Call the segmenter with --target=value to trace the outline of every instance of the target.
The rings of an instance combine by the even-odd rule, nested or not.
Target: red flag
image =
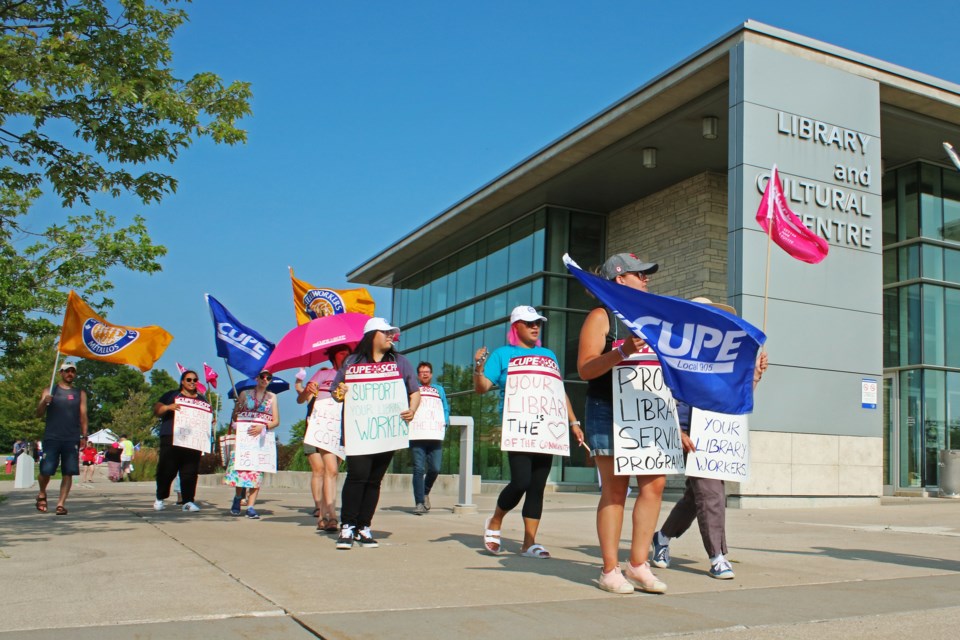
[[[204,368],[205,376],[206,381],[215,389],[217,388],[218,375],[208,364],[204,362],[203,364]]]
[[[823,260],[828,254],[829,246],[826,240],[809,230],[789,207],[784,195],[776,166],[774,165],[755,218],[765,232],[769,233],[773,241],[793,257],[804,262],[815,264]]]
[[[188,370],[181,363],[177,362],[176,361],[176,365],[179,373],[181,376]]]

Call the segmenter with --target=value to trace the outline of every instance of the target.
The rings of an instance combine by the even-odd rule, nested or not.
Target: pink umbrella
[[[332,346],[345,345],[354,349],[363,336],[363,327],[370,317],[359,313],[343,313],[319,318],[298,326],[289,332],[280,340],[267,362],[264,368],[272,372],[301,367],[308,367],[329,360],[327,353]]]

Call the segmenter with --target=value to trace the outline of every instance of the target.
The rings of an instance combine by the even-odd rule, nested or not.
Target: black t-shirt
[[[175,415],[175,411],[166,411],[161,417],[161,424],[159,436],[173,435],[173,424]],[[159,398],[158,402],[165,405],[174,404],[176,398],[181,396],[186,397],[190,397],[183,394],[178,389],[169,391]],[[198,393],[195,398],[206,402],[205,396]]]

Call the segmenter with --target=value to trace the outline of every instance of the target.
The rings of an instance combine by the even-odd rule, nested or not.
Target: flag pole
[[[49,386],[51,396],[53,393],[57,368],[59,361],[59,355],[61,355],[58,348],[57,348],[53,370],[51,376],[50,384]]]
[[[763,316],[762,331],[766,333],[767,320],[768,316],[769,286],[771,263],[773,212],[774,202],[776,195],[775,177],[777,171],[776,166],[774,163],[769,179],[767,189],[769,193],[767,200],[767,238],[768,236],[765,275]],[[765,343],[761,347],[762,351],[765,351]]]

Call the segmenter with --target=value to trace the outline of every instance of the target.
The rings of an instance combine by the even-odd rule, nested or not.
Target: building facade
[[[575,410],[582,411],[585,384],[575,374],[579,325],[594,303],[563,269],[560,258],[566,251],[582,266],[599,265],[607,255],[628,250],[661,265],[649,288],[655,293],[726,301],[767,333],[770,365],[751,417],[751,480],[728,488],[731,503],[764,505],[869,501],[887,493],[921,493],[937,487],[939,449],[960,447],[960,338],[952,338],[960,324],[960,175],[948,162],[941,141],[960,140],[960,86],[761,24],[749,21],[685,60],[404,237],[350,273],[351,281],[394,288],[394,320],[402,326],[404,351],[413,359],[431,362],[457,413],[476,417],[475,472],[492,481],[508,472],[497,443],[496,400],[473,395],[470,369],[476,348],[504,345],[509,311],[517,304],[534,304],[549,317],[543,339],[558,355]],[[816,266],[796,261],[775,247],[768,260],[768,239],[754,218],[773,165],[779,169],[788,201],[806,225],[830,242],[830,255]],[[578,451],[569,459],[556,459],[552,481],[589,484],[596,475]],[[446,470],[455,471],[458,457],[455,434],[448,434]]]

